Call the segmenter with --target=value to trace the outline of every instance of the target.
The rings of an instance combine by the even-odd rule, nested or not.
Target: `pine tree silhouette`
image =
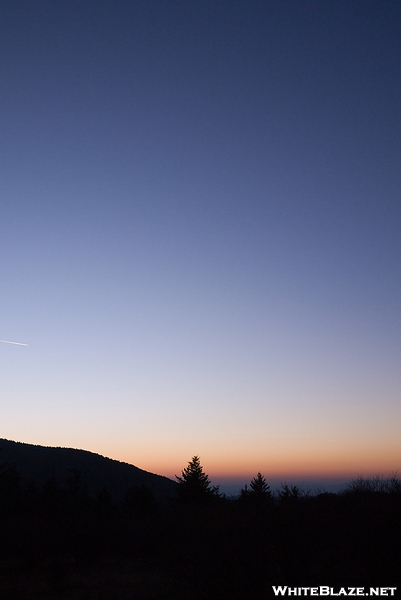
[[[216,499],[220,497],[218,486],[212,486],[209,477],[203,470],[199,456],[194,456],[182,473],[181,477],[176,475],[179,484],[178,491],[178,495],[181,500],[185,502],[198,503],[204,503]]]
[[[270,488],[266,480],[259,471],[257,475],[250,483],[250,487],[251,489],[250,493],[258,497],[262,498],[266,498],[271,496]]]
[[[250,483],[250,489],[245,485],[245,489],[241,489],[240,496],[240,502],[251,502],[251,504],[257,503],[258,504],[272,501],[273,497],[271,492],[270,487],[265,479],[259,471],[257,475]]]

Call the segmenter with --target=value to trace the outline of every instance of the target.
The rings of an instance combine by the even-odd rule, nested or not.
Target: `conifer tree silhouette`
[[[300,500],[304,495],[300,488],[295,485],[289,485],[285,483],[281,483],[281,489],[278,493],[279,502],[282,504],[286,504],[290,503],[292,504]]]
[[[265,478],[259,471],[257,475],[250,483],[250,487],[251,489],[250,493],[258,497],[262,498],[266,498],[271,496],[270,488]]]
[[[14,466],[10,466],[7,461],[3,460],[0,454],[0,513],[4,513],[17,512],[20,506],[22,489],[20,483],[20,475]]]
[[[264,476],[259,472],[258,472],[257,476],[252,479],[250,483],[250,490],[245,485],[245,489],[241,489],[240,501],[246,501],[250,500],[260,502],[264,502],[272,500],[272,494],[269,486]]]
[[[178,495],[181,500],[185,502],[198,503],[204,503],[216,499],[220,497],[218,486],[212,486],[209,477],[203,470],[199,456],[194,456],[187,466],[182,472],[182,476],[175,476],[179,484],[178,491]]]

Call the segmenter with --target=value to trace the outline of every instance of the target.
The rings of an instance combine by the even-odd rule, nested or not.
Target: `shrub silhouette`
[[[399,477],[397,472],[393,472],[388,479],[379,474],[370,478],[358,477],[350,481],[345,491],[345,494],[355,494],[359,495],[364,494],[401,494],[401,480]]]

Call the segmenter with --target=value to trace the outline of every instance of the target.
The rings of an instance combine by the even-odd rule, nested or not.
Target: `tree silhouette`
[[[155,497],[151,489],[143,484],[139,486],[137,485],[132,486],[127,489],[121,504],[122,509],[126,514],[144,516],[154,514],[157,506]]]
[[[178,492],[178,496],[182,501],[192,503],[205,503],[220,498],[219,490],[218,486],[212,486],[209,477],[203,470],[199,456],[194,456],[187,466],[182,472],[182,476],[175,476],[179,483]]]
[[[250,483],[251,493],[257,496],[262,498],[266,498],[271,496],[270,488],[266,480],[259,471],[257,475]]]
[[[295,485],[289,485],[285,483],[281,483],[281,489],[278,493],[279,501],[281,504],[290,503],[294,503],[300,500],[304,495],[301,489],[300,489]]]
[[[250,488],[249,490],[245,484],[245,489],[241,489],[241,493],[240,500],[245,501],[250,500],[258,502],[266,502],[272,500],[272,494],[270,490],[270,487],[265,479],[259,471],[257,475],[250,483]]]
[[[110,514],[114,508],[112,498],[108,488],[106,484],[101,488],[96,495],[96,508],[99,514]]]
[[[0,512],[2,513],[17,512],[19,508],[21,500],[21,494],[20,475],[14,466],[9,466],[8,462],[3,460],[0,455]]]

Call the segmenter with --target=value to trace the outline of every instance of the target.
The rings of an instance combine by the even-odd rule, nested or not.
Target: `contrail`
[[[12,344],[26,346],[28,346],[28,344],[24,343],[9,341],[4,340],[0,340],[0,342],[2,342]]]

